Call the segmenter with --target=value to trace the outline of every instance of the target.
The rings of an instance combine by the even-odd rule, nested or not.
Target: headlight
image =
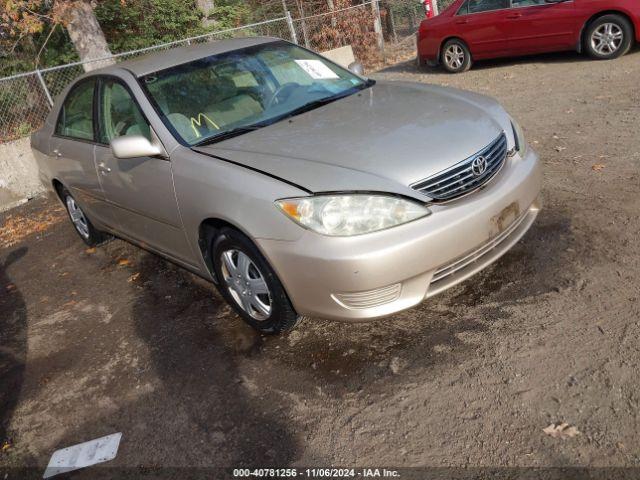
[[[334,236],[350,236],[368,233],[389,228],[412,221],[430,214],[430,210],[419,203],[388,195],[374,194],[337,194],[277,200],[276,204],[287,216],[306,228],[325,235]]]
[[[527,145],[522,128],[520,126],[515,120],[511,119],[512,126],[515,140],[515,150],[523,157],[526,155]]]

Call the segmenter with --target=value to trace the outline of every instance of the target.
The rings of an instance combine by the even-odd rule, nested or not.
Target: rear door
[[[577,45],[581,24],[575,13],[575,5],[573,1],[568,1],[552,3],[548,3],[543,0],[511,0],[512,4],[508,17],[507,30],[510,53],[516,55],[575,49]]]
[[[501,56],[508,53],[508,47],[506,26],[509,9],[509,0],[467,0],[454,18],[456,35],[463,39],[469,47],[474,58],[488,58]]]
[[[64,101],[57,120],[54,132],[49,143],[49,156],[54,164],[53,170],[57,172],[65,186],[79,203],[92,221],[114,227],[113,218],[109,216],[107,205],[99,182],[94,160],[94,154],[96,135],[94,104],[97,82],[95,76],[81,81],[70,89]]]
[[[150,125],[126,84],[120,78],[104,76],[100,80],[98,107],[99,129],[95,155],[99,178],[103,191],[123,234],[168,256],[193,264],[193,255],[185,236],[174,190],[171,162],[167,159],[158,157],[146,157],[119,159],[114,156],[109,144],[112,139],[127,135],[141,135],[151,140],[152,131]]]

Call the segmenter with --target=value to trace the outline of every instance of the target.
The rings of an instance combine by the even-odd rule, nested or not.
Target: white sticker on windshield
[[[340,77],[338,75],[320,60],[295,60],[296,63],[310,76],[314,79],[337,79]]]

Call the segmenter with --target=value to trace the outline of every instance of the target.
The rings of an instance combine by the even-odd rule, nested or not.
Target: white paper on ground
[[[337,79],[340,77],[325,64],[319,60],[295,60],[296,63],[308,74],[314,79]]]
[[[54,452],[44,473],[43,478],[48,478],[58,474],[75,470],[114,459],[117,453],[122,433],[117,433],[58,450]]]

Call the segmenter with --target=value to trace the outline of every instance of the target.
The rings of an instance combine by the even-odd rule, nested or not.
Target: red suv
[[[456,0],[441,15],[422,21],[418,33],[417,43],[419,63],[433,65],[441,63],[446,70],[453,73],[465,71],[470,68],[473,60],[568,50],[586,51],[592,57],[598,59],[609,59],[616,58],[628,52],[635,40],[640,41],[640,0]]]

